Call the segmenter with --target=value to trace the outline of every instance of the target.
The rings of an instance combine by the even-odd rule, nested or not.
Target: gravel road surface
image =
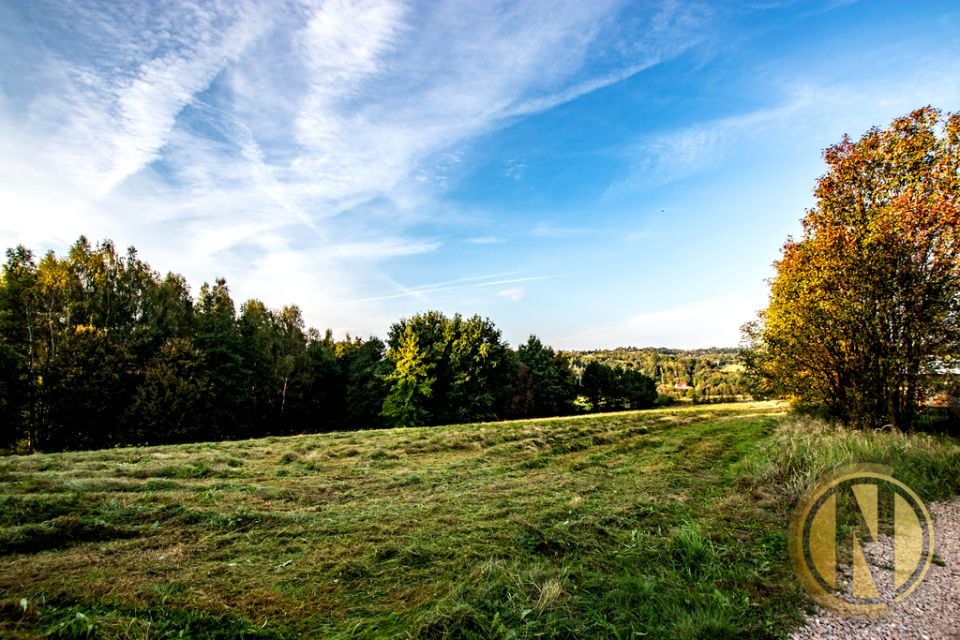
[[[791,640],[836,640],[841,639],[874,640],[902,639],[913,640],[960,640],[960,499],[951,502],[933,503],[927,505],[934,520],[935,561],[923,583],[904,602],[891,604],[888,616],[877,620],[864,620],[846,617],[834,612],[820,608],[807,620],[805,625],[791,635]],[[892,544],[890,538],[865,546],[865,555],[869,563],[879,567],[892,567]],[[879,576],[883,571],[874,573]]]

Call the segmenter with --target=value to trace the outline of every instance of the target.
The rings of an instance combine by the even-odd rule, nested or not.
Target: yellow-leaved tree
[[[873,128],[855,142],[846,137],[823,153],[829,169],[817,182],[815,207],[806,212],[801,239],[787,239],[771,287],[769,306],[744,328],[747,364],[763,390],[821,410],[832,417],[856,426],[891,424],[901,428],[913,428],[930,377],[955,362],[960,350],[960,113],[946,116],[929,106],[893,121],[888,129]]]

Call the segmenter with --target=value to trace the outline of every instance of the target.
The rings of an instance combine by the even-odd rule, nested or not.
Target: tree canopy
[[[764,389],[819,409],[849,424],[912,427],[931,376],[957,358],[960,348],[960,135],[960,115],[943,116],[930,106],[895,120],[888,129],[873,128],[855,142],[846,137],[823,153],[829,170],[816,184],[816,205],[805,214],[802,238],[787,240],[772,283],[769,305],[756,322],[745,325],[748,365]]]

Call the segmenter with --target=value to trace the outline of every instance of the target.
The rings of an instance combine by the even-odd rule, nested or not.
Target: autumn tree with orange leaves
[[[931,377],[956,361],[960,347],[960,113],[946,116],[930,106],[893,121],[888,130],[873,128],[855,143],[846,137],[823,153],[829,169],[816,185],[817,205],[806,213],[801,240],[788,239],[778,262],[767,309],[744,328],[747,364],[763,390],[824,411],[829,416],[854,426],[892,425],[912,429]]]

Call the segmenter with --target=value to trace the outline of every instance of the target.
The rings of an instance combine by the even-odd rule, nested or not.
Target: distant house
[[[675,383],[673,389],[683,391],[692,389],[692,387],[684,381],[680,381]]]
[[[923,409],[926,413],[943,417],[946,417],[952,414],[956,416],[960,416],[960,399],[956,396],[946,393],[938,393],[928,398],[922,404]]]

